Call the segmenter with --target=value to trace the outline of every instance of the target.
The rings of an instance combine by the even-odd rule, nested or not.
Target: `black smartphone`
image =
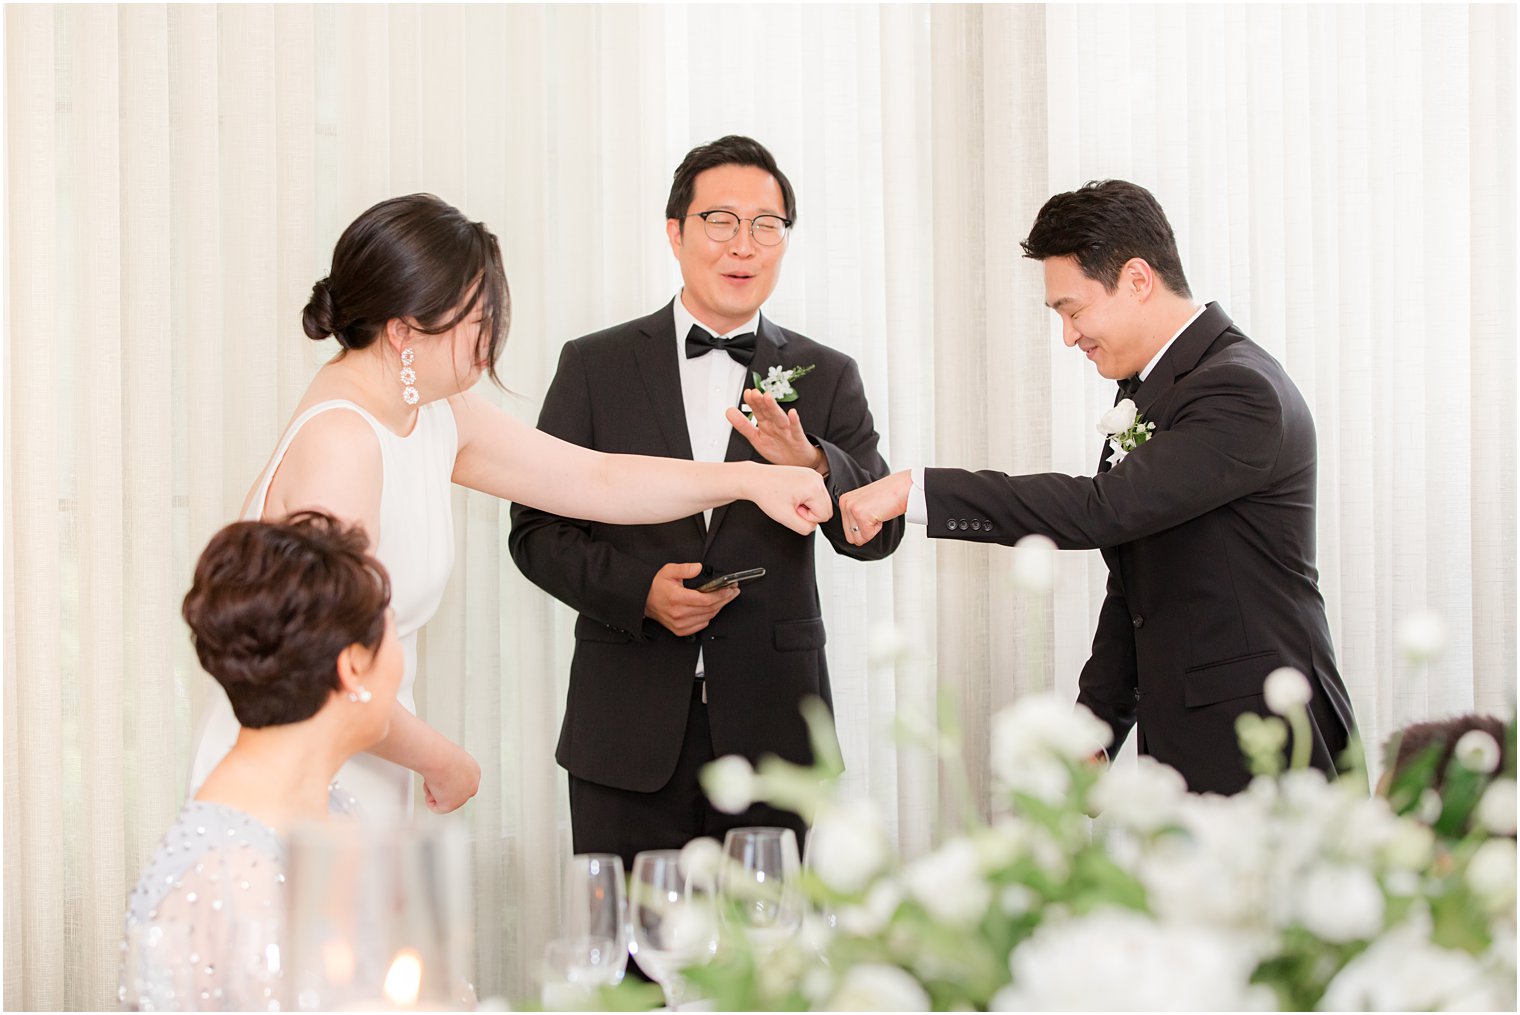
[[[763,568],[754,568],[715,577],[698,586],[696,590],[700,592],[711,592],[764,576],[767,571]]]

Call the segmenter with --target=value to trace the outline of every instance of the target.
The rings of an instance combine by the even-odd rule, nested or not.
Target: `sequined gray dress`
[[[128,902],[119,1000],[127,1010],[278,1010],[280,934],[284,911],[284,850],[279,834],[245,812],[224,805],[193,800],[187,803],[148,863]]]

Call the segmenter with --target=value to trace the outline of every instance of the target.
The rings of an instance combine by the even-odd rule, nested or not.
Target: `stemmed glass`
[[[709,961],[717,950],[717,926],[709,887],[682,871],[679,850],[654,850],[636,854],[629,891],[635,946],[634,957],[644,972],[662,987],[667,1008],[674,1010],[682,1003],[685,985],[679,974],[680,969]]]
[[[624,870],[621,858],[615,854],[598,853],[574,855],[565,873],[559,933],[563,939],[603,939],[612,943],[604,968],[611,976],[608,986],[622,981],[627,966],[629,935]]]
[[[627,958],[626,948],[620,952],[612,938],[591,936],[556,938],[546,943],[542,971],[542,1002],[545,1010],[586,1010],[596,1005],[598,988],[614,986],[621,979]]]
[[[791,829],[772,827],[732,828],[725,836],[718,888],[724,919],[743,930],[753,944],[763,953],[775,948],[797,933],[801,926],[804,906],[801,888],[801,867],[795,834]]]

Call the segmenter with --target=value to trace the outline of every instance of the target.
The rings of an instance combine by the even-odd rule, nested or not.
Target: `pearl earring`
[[[373,693],[361,685],[356,692],[348,692],[347,697],[350,702],[361,703],[369,703],[373,698]]]
[[[399,376],[404,387],[402,393],[403,401],[408,405],[416,405],[421,398],[415,386],[417,375],[413,366],[415,354],[413,348],[407,347],[402,349],[400,356],[402,365]]]

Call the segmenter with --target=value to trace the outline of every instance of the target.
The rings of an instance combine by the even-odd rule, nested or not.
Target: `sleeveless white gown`
[[[382,473],[378,544],[371,552],[389,571],[398,635],[404,651],[405,668],[397,699],[410,711],[416,711],[413,689],[417,668],[417,632],[435,614],[452,570],[454,550],[451,480],[459,439],[452,410],[445,399],[422,405],[412,433],[398,437],[357,404],[346,400],[328,400],[311,407],[292,421],[264,472],[243,520],[262,519],[270,484],[293,439],[308,420],[324,412],[341,409],[354,412],[371,424],[381,449]],[[410,770],[369,754],[359,754],[346,763],[336,778],[341,791],[365,817],[382,818],[410,815],[413,794]],[[214,681],[193,752],[188,791],[190,797],[233,746],[240,728],[223,689]]]

